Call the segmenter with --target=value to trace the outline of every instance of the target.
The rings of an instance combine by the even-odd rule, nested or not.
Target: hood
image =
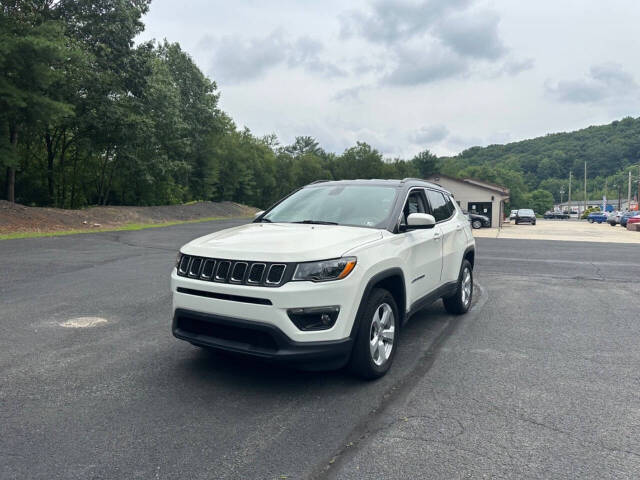
[[[186,254],[216,258],[240,260],[275,262],[297,262],[328,259],[340,257],[347,251],[366,243],[382,238],[382,230],[332,225],[319,225],[280,223],[252,223],[224,230],[196,239],[183,246],[181,251]]]

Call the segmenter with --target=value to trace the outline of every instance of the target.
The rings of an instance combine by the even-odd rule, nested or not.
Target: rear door
[[[440,281],[441,285],[458,279],[461,264],[467,242],[467,236],[464,229],[466,218],[459,214],[450,196],[442,192],[428,189],[427,196],[431,207],[432,213],[436,220],[438,226],[440,227],[442,236],[442,252],[443,262]]]

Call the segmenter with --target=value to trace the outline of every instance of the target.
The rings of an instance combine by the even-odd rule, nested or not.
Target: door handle
[[[440,239],[441,235],[439,232],[434,232],[434,236],[433,237],[436,241]]]
[[[461,224],[457,224],[456,229],[456,230],[460,230],[462,229],[462,225]]]

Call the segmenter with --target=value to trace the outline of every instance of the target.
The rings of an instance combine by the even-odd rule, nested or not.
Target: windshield
[[[343,185],[334,186],[327,186],[307,187],[296,192],[284,200],[262,217],[261,221],[272,222],[297,223],[324,223],[366,227],[376,227],[380,228],[391,212],[396,194],[396,188],[383,186]]]
[[[520,215],[534,215],[534,214],[533,210],[529,209],[520,209],[519,212]]]

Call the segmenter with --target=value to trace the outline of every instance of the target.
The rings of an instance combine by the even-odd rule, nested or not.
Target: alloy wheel
[[[472,277],[471,272],[469,268],[465,268],[463,272],[462,278],[461,289],[461,298],[463,305],[467,306],[471,300],[472,292]]]
[[[395,319],[393,311],[390,305],[386,303],[382,303],[375,311],[372,320],[370,329],[369,342],[371,358],[376,366],[381,366],[388,361],[394,345],[395,333]]]

